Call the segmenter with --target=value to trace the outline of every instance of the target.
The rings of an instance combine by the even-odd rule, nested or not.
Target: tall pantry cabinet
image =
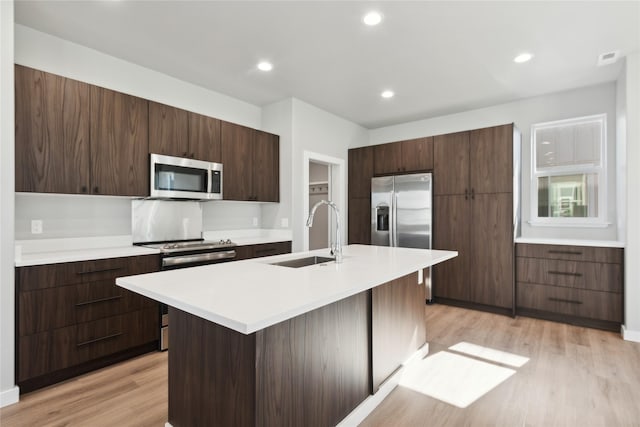
[[[457,258],[435,266],[433,270],[433,291],[436,299],[444,302],[485,306],[507,313],[512,313],[514,308],[514,235],[517,222],[514,216],[519,184],[514,179],[514,167],[519,161],[519,137],[512,124],[438,136],[434,137],[434,248],[446,250],[457,250],[459,254]]]

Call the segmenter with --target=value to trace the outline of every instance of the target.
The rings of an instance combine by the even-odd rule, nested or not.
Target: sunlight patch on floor
[[[521,367],[529,361],[529,358],[511,353],[493,349],[491,348],[465,342],[461,342],[448,348],[452,350],[472,356],[477,357],[497,363],[508,365],[514,367]]]
[[[408,366],[403,374],[399,385],[445,402],[460,408],[465,408],[514,374],[514,370],[445,351],[441,351]]]

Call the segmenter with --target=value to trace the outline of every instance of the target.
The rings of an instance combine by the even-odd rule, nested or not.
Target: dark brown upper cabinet
[[[189,157],[200,160],[215,162],[221,162],[221,157],[220,120],[210,117],[191,112],[189,112],[188,117],[189,121],[188,125]]]
[[[279,202],[279,137],[276,135],[256,130],[254,130],[253,159],[253,193],[258,201]]]
[[[459,132],[434,137],[434,195],[459,195],[469,191],[469,136],[470,132]]]
[[[90,100],[88,84],[22,66],[15,65],[15,191],[22,192],[67,193],[76,194],[88,193],[90,186],[89,108]]]
[[[415,139],[383,144],[374,146],[374,174],[379,175],[412,172],[425,171],[433,169],[433,137],[424,137]]]
[[[228,200],[259,201],[279,201],[279,136],[270,134],[232,123],[221,121],[221,155],[223,167],[223,199]]]
[[[108,195],[149,196],[148,127],[148,102],[143,99],[99,87],[91,86],[91,193]]]
[[[149,153],[166,155],[178,157],[192,157],[189,149],[188,126],[188,111],[155,102],[149,101]]]
[[[370,198],[371,194],[371,179],[373,176],[373,146],[368,146],[349,150],[348,155],[348,180],[349,198]]]
[[[220,120],[155,102],[149,102],[149,152],[151,153],[216,162],[220,162],[221,158],[220,125]]]
[[[470,167],[469,172],[473,193],[501,193],[513,191],[513,124],[504,125],[470,131]]]

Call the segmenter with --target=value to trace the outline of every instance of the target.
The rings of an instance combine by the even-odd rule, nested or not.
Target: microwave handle
[[[210,194],[212,193],[213,187],[213,181],[212,183],[213,176],[213,172],[211,168],[209,167],[207,170],[207,182],[208,180],[207,187],[207,193]]]

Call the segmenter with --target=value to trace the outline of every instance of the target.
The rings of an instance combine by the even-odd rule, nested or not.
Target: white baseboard
[[[401,381],[403,373],[408,365],[415,361],[421,360],[429,351],[429,343],[426,343],[405,362],[402,367],[398,370],[384,382],[375,394],[368,397],[338,424],[337,427],[354,427],[362,423],[367,416],[371,414],[376,407],[390,394]]]
[[[630,330],[626,329],[625,325],[622,325],[621,329],[621,333],[624,340],[636,342],[640,342],[640,331],[638,331]]]
[[[13,388],[0,392],[0,407],[4,407],[19,402],[19,387],[15,386]]]

